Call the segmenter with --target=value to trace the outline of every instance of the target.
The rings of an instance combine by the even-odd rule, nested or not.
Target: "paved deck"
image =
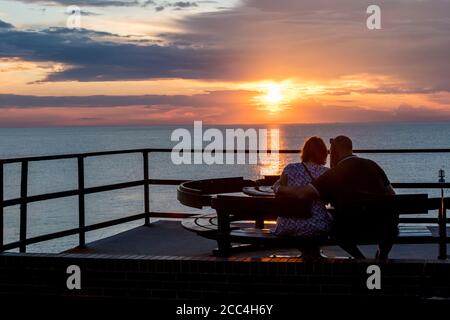
[[[191,257],[200,256],[211,256],[211,252],[216,246],[216,242],[203,238],[183,229],[179,221],[157,221],[148,226],[139,227],[104,239],[89,243],[87,248],[82,250],[70,250],[70,252],[104,254],[137,255],[170,256],[187,256]],[[397,259],[436,259],[438,251],[437,245],[428,245],[395,245],[391,253],[390,258]],[[273,254],[289,256],[298,256],[300,251],[289,249],[270,249],[266,250],[248,251],[234,255],[245,257],[266,257]],[[326,247],[322,249],[326,255],[330,257],[344,257],[348,255],[338,247]],[[376,246],[359,246],[367,257],[374,257]]]

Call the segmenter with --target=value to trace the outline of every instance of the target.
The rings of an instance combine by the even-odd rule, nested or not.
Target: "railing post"
[[[259,218],[255,220],[255,228],[258,229],[264,229],[265,225],[265,223],[264,219]]]
[[[145,220],[145,224],[146,226],[150,225],[150,205],[149,184],[149,152],[144,150],[143,155],[143,162],[144,184],[144,206]]]
[[[225,257],[229,255],[231,247],[230,236],[229,238],[230,226],[230,217],[227,212],[220,209],[218,210],[216,209],[217,212],[218,238],[217,240],[218,248],[217,252],[219,256]]]
[[[84,249],[85,245],[85,187],[84,164],[84,157],[82,156],[77,157],[78,163],[78,188],[79,194],[78,198],[79,212],[79,247]]]
[[[4,203],[3,205],[4,199],[4,166],[3,161],[0,160],[0,252],[3,252],[4,238]]]
[[[441,192],[441,204],[439,210],[439,215],[438,219],[439,227],[439,254],[438,259],[443,260],[447,260],[447,228],[446,223],[447,219],[446,214],[446,206],[445,201],[444,190],[442,187]],[[445,183],[445,172],[441,169],[439,172],[439,183]]]
[[[443,260],[447,259],[447,238],[446,219],[447,221],[446,214],[446,208],[444,199],[441,200],[441,205],[439,211],[439,254],[438,259]]]
[[[20,193],[21,197],[20,212],[20,245],[19,250],[22,254],[26,252],[26,244],[25,242],[27,238],[27,209],[28,201],[27,203],[28,181],[28,161],[21,161],[21,189]]]

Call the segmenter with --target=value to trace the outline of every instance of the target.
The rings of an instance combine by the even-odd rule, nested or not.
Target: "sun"
[[[270,81],[263,81],[251,84],[246,88],[260,93],[252,98],[258,108],[258,110],[262,110],[267,112],[273,116],[280,114],[284,111],[291,108],[290,103],[296,98],[295,87],[289,80],[286,80],[278,82],[269,80]]]
[[[263,99],[266,103],[276,105],[276,104],[280,104],[283,100],[284,99],[283,94],[282,85],[273,83],[268,85],[267,86],[266,90],[266,94],[263,98]]]
[[[264,106],[264,109],[268,111],[269,113],[274,114],[282,111],[287,101],[286,94],[286,88],[285,84],[281,83],[270,82],[264,84],[261,89],[262,93],[259,97],[260,104]]]

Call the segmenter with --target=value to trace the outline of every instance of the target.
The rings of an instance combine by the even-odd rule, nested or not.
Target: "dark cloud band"
[[[82,96],[38,96],[28,95],[0,94],[0,108],[43,108],[78,107],[99,108],[125,106],[172,106],[181,107],[185,106],[196,107],[206,107],[219,104],[226,105],[234,99],[247,99],[256,95],[258,92],[241,90],[225,90],[223,91],[214,91],[193,95],[138,95],[128,96],[106,95]]]
[[[220,78],[227,75],[226,61],[231,57],[227,58],[228,52],[211,49],[200,49],[180,47],[176,45],[161,46],[152,44],[146,45],[131,43],[122,43],[123,39],[111,34],[86,30],[73,30],[62,28],[55,28],[38,31],[22,31],[11,28],[9,24],[2,22],[5,27],[0,29],[0,57],[17,57],[25,60],[62,63],[69,66],[65,71],[52,73],[44,81],[63,81],[67,80],[86,81],[106,81],[169,78],[204,79]],[[101,40],[103,36],[116,37],[117,42]]]

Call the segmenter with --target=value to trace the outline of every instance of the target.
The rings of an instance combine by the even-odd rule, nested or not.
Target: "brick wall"
[[[139,299],[183,301],[225,301],[235,299],[269,299],[280,301],[287,299],[307,297],[332,297],[401,298],[416,299],[441,298],[448,299],[450,295],[450,263],[439,261],[391,261],[381,264],[374,261],[327,260],[321,261],[304,261],[294,258],[267,258],[261,259],[239,258],[197,258],[175,257],[123,256],[76,254],[47,255],[41,254],[8,254],[0,254],[0,296],[26,295],[31,296],[100,299]],[[81,269],[81,290],[68,290],[66,286],[66,270],[69,265],[78,265]],[[381,290],[368,290],[366,284],[368,276],[367,267],[372,264],[378,264],[381,269]]]

